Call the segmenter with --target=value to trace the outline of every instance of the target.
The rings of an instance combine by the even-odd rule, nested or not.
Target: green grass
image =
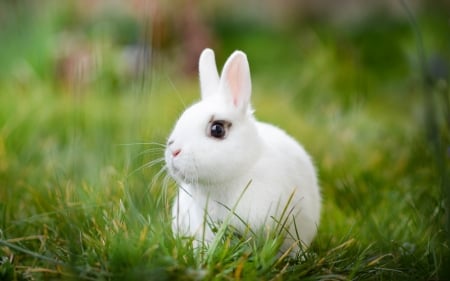
[[[232,49],[239,48],[248,52],[254,75],[254,106],[259,119],[279,125],[301,142],[312,155],[318,168],[323,196],[323,215],[318,235],[310,248],[296,259],[277,255],[279,243],[275,235],[257,235],[243,238],[230,227],[222,228],[220,238],[210,246],[195,252],[189,239],[174,237],[171,231],[170,206],[177,187],[158,173],[163,164],[147,165],[162,156],[163,151],[156,143],[164,143],[176,119],[186,105],[198,98],[198,86],[196,80],[182,78],[173,64],[156,69],[141,81],[126,81],[114,76],[109,65],[103,65],[95,81],[74,91],[63,87],[51,79],[51,47],[43,46],[54,39],[54,31],[62,24],[57,14],[42,21],[30,19],[21,28],[31,34],[42,25],[40,51],[23,45],[20,57],[11,47],[17,42],[13,30],[14,22],[0,35],[9,40],[1,56],[8,63],[0,73],[0,280],[78,279],[93,280],[354,280],[444,280],[450,277],[446,269],[448,262],[448,183],[448,132],[446,101],[449,91],[447,78],[423,88],[415,51],[416,45],[414,34],[405,23],[388,22],[375,31],[375,40],[398,38],[389,42],[396,48],[384,66],[396,65],[384,73],[382,57],[373,64],[374,56],[380,55],[376,43],[370,40],[375,25],[369,23],[355,31],[340,33],[331,27],[316,24],[302,28],[302,38],[292,36],[292,30],[282,34],[256,26],[241,34],[233,32],[235,26],[224,27],[219,21],[216,27],[224,49],[217,54],[221,63]],[[443,31],[427,20],[425,45],[439,48],[433,39]],[[111,60],[118,55],[114,48],[103,48],[99,44],[103,61]],[[427,116],[425,94],[434,96],[432,116]],[[433,124],[437,127],[437,134],[426,131]],[[36,61],[37,52],[46,56]],[[14,64],[24,60],[30,64]]]

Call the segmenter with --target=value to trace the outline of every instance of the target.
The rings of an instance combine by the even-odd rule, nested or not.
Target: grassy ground
[[[386,22],[376,25],[368,23],[355,30],[347,31],[312,23],[299,31],[272,32],[256,25],[246,31],[234,32],[238,27],[217,22],[217,32],[224,40],[218,59],[220,64],[235,47],[247,51],[254,75],[254,106],[259,119],[279,125],[301,142],[313,156],[319,171],[323,197],[323,215],[318,235],[310,249],[296,259],[277,256],[276,238],[263,236],[241,239],[230,231],[224,232],[216,245],[196,252],[188,241],[173,237],[170,228],[170,207],[176,186],[157,176],[162,164],[148,165],[162,156],[162,148],[154,143],[164,143],[172,125],[185,106],[198,97],[196,80],[183,78],[170,63],[135,81],[116,81],[107,70],[89,84],[69,89],[53,81],[49,59],[55,22],[39,21],[23,24],[21,31],[35,34],[34,29],[40,29],[40,39],[25,37],[19,40],[34,40],[33,48],[20,45],[20,51],[10,47],[19,42],[12,28],[3,30],[4,45],[2,55],[5,67],[0,74],[0,280],[66,279],[111,280],[195,280],[199,279],[232,280],[276,279],[284,280],[444,280],[450,277],[445,268],[448,263],[447,199],[448,151],[448,77],[423,83],[414,29],[408,23]],[[427,17],[426,24],[421,25],[425,45],[439,50],[440,26]],[[116,53],[110,49],[102,49],[101,58],[110,60]]]

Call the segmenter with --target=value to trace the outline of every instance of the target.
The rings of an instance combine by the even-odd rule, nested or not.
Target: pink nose
[[[181,152],[181,149],[177,149],[173,151],[172,152],[172,156],[174,157],[178,156]]]

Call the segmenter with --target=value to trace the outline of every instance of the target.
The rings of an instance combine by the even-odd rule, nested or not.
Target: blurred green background
[[[449,264],[449,136],[450,4],[446,1],[293,1],[160,1],[156,0],[112,1],[40,1],[0,1],[0,280],[23,280],[62,278],[87,279],[214,279],[276,279],[443,280],[450,277],[444,265]],[[206,259],[172,236],[170,230],[170,205],[176,188],[161,170],[162,145],[182,110],[198,98],[197,67],[198,56],[205,47],[214,48],[219,69],[234,49],[244,50],[249,58],[253,83],[253,102],[257,118],[280,126],[302,143],[311,154],[318,168],[324,200],[323,216],[318,236],[307,256],[296,262],[279,261],[263,249],[247,251],[245,241],[238,242],[234,254],[226,243]]]

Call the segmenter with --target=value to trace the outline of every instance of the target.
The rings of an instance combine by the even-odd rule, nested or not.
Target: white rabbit
[[[201,100],[185,110],[176,125],[168,140],[165,153],[165,160],[169,173],[180,186],[172,211],[174,219],[172,227],[175,234],[194,236],[199,241],[203,237],[210,242],[215,236],[204,218],[208,218],[215,222],[221,222],[230,216],[230,211],[235,205],[234,214],[230,222],[236,229],[244,231],[247,227],[266,230],[274,229],[277,223],[286,218],[280,218],[284,209],[287,222],[284,227],[287,234],[281,249],[286,251],[291,245],[295,249],[299,249],[299,241],[304,246],[308,246],[316,234],[320,218],[321,198],[315,169],[309,156],[297,142],[280,129],[272,125],[256,121],[250,104],[251,88],[250,71],[246,55],[240,51],[235,51],[226,61],[220,78],[217,71],[213,50],[205,49],[199,58],[199,70],[201,90]]]

